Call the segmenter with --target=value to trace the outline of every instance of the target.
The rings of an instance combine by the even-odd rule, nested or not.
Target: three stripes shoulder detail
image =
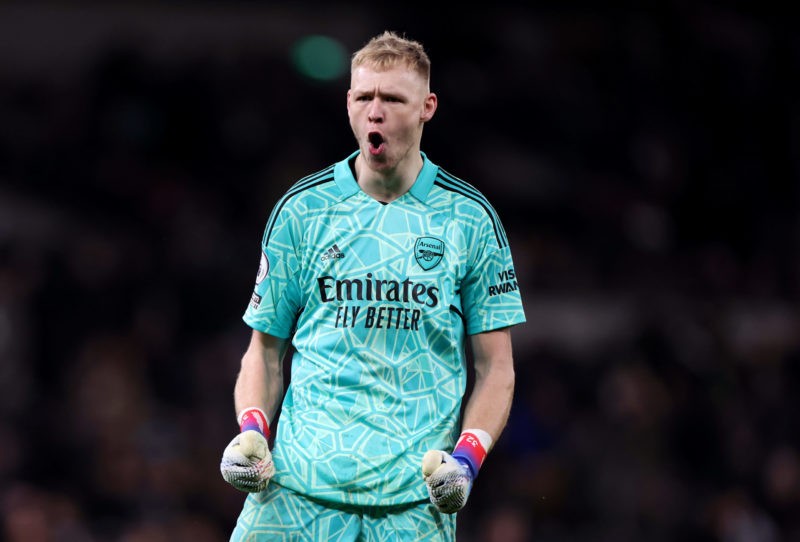
[[[270,216],[265,231],[263,241],[265,245],[269,239],[271,232],[283,206],[290,200],[297,195],[309,189],[329,182],[333,182],[334,178],[334,164],[324,169],[302,178],[293,185],[289,189],[275,205]]]
[[[440,168],[433,184],[443,189],[459,194],[474,201],[484,209],[491,221],[499,248],[503,248],[508,246],[508,239],[501,222],[494,208],[482,193],[468,183],[448,173]]]

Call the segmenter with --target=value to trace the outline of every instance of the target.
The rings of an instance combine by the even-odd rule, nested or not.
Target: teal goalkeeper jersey
[[[428,449],[451,449],[460,431],[460,410],[466,387],[465,336],[525,322],[525,318],[507,236],[493,207],[478,190],[434,165],[423,153],[424,165],[410,191],[389,204],[380,203],[360,190],[349,165],[359,151],[346,159],[295,183],[275,205],[265,229],[256,285],[243,319],[253,329],[282,338],[291,338],[294,349],[289,386],[282,404],[273,453],[276,470],[273,482],[316,499],[360,505],[390,505],[422,501],[428,498],[421,474],[421,458]]]

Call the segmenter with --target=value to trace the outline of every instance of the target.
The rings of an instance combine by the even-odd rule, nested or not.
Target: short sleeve
[[[472,334],[498,329],[525,322],[525,316],[518,282],[510,247],[500,224],[495,215],[494,223],[488,218],[478,223],[475,231],[471,232],[472,241],[467,272],[461,283],[462,301],[467,333]]]
[[[274,210],[266,226],[262,240],[260,259],[253,293],[243,316],[244,321],[255,330],[282,338],[289,338],[294,328],[299,310],[299,288],[297,284],[297,278],[300,265],[299,248],[302,237],[302,226],[298,217],[287,207],[281,205]]]

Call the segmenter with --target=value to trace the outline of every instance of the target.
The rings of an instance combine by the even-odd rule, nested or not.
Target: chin
[[[392,169],[396,167],[397,163],[389,159],[385,156],[370,156],[367,162],[372,169],[378,171],[383,171]]]
[[[390,161],[385,152],[379,155],[374,155],[370,152],[370,148],[368,147],[362,150],[362,154],[365,159],[369,165],[373,167],[384,166]]]

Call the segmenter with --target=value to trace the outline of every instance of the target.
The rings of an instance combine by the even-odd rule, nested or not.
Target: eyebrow
[[[383,98],[392,98],[404,100],[407,99],[406,94],[401,91],[394,90],[390,89],[389,90],[381,89],[376,92],[374,88],[366,89],[361,89],[355,88],[351,91],[357,96],[373,96],[377,95]]]

